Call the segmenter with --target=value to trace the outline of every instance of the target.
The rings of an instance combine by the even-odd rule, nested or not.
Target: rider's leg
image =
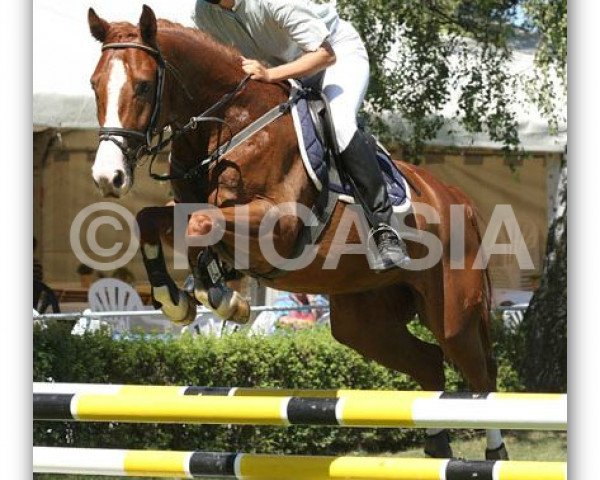
[[[367,53],[359,36],[350,24],[342,21],[332,39],[332,46],[336,54],[336,63],[325,71],[323,79],[323,91],[329,100],[343,169],[349,176],[354,188],[355,197],[361,203],[371,227],[371,234],[376,246],[376,252],[371,252],[371,264],[373,269],[382,270],[403,265],[409,260],[405,246],[395,230],[391,226],[393,210],[376,156],[376,147],[368,142],[367,138],[357,127],[356,116],[363,102],[369,79],[369,66]]]

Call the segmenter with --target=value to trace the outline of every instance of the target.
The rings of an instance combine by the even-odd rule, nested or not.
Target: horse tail
[[[492,305],[492,297],[493,295],[491,277],[487,263],[485,269],[482,270],[484,285],[484,297],[486,305],[485,306],[486,311],[491,313]],[[468,214],[477,237],[478,244],[481,248],[483,238],[481,232],[480,224],[482,223],[481,216],[479,212],[475,206],[469,203],[468,208]]]
[[[482,307],[482,338],[485,350],[491,357],[493,348],[491,332],[492,324],[492,308],[493,294],[491,277],[488,265],[486,263],[486,267],[482,269],[483,283],[483,290],[482,294],[483,298]],[[467,214],[470,219],[476,235],[479,247],[480,249],[483,241],[480,225],[483,221],[479,212],[470,201],[467,205]]]
[[[482,274],[483,288],[481,294],[482,301],[481,312],[482,322],[481,327],[482,333],[481,335],[486,353],[491,356],[492,348],[491,328],[492,316],[492,300],[493,294],[491,278],[488,266],[486,264],[486,268],[482,269]],[[453,186],[449,186],[450,190],[458,197],[460,202],[464,204],[465,208],[465,213],[475,234],[477,239],[478,247],[481,248],[483,238],[480,227],[484,222],[483,218],[474,204],[461,190]]]

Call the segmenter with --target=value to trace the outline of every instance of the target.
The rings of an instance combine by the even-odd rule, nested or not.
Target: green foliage
[[[567,0],[524,0],[523,6],[528,18],[527,26],[538,33],[540,38],[535,58],[537,69],[528,83],[528,92],[540,110],[550,121],[551,126],[555,131],[559,119],[557,97],[554,93],[554,86],[557,80],[562,87],[564,97],[567,93]]]
[[[131,384],[231,386],[324,389],[346,388],[361,389],[416,390],[418,386],[411,379],[365,359],[356,352],[337,343],[324,327],[289,334],[285,332],[268,337],[250,337],[240,334],[231,334],[222,338],[185,336],[172,340],[150,339],[113,340],[105,333],[71,335],[64,326],[54,324],[45,329],[34,329],[33,381]],[[359,450],[375,453],[401,450],[421,442],[423,431],[414,429],[346,429],[334,427],[314,427],[294,426],[285,429],[265,426],[177,425],[112,423],[106,424],[67,422],[35,422],[33,435],[35,445],[68,445],[84,447],[127,448],[156,448],[160,449],[268,452],[307,454],[339,454]],[[452,368],[447,367],[448,390],[465,389],[462,379]],[[503,370],[508,381],[501,379],[500,383],[516,389],[512,383],[513,372],[508,361]],[[414,329],[427,340],[431,339],[424,328],[416,325]]]
[[[525,391],[523,382],[516,369],[523,354],[524,337],[522,329],[518,327],[514,328],[505,328],[500,313],[492,319],[492,330],[493,348],[498,364],[498,390],[503,391],[518,392]]]
[[[366,43],[370,58],[371,82],[367,97],[372,126],[386,140],[390,133],[383,130],[384,124],[376,118],[384,109],[399,114],[407,124],[404,137],[395,141],[403,144],[416,160],[426,141],[434,137],[443,124],[442,115],[443,109],[456,100],[450,98],[450,92],[456,89],[459,96],[455,116],[468,132],[486,132],[492,140],[501,142],[508,153],[517,150],[519,142],[515,110],[515,92],[523,80],[519,75],[509,73],[508,66],[512,59],[511,43],[527,35],[540,34],[540,44],[536,58],[538,82],[525,82],[534,101],[552,125],[556,125],[556,111],[560,107],[554,94],[555,86],[551,80],[552,72],[566,72],[566,0],[367,0],[363,1],[339,0],[338,5],[342,15],[354,24]],[[521,25],[516,24],[524,10],[529,20]]]

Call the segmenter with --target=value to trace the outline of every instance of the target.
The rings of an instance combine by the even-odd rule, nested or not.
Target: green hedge
[[[142,339],[114,340],[104,332],[79,336],[71,335],[64,326],[53,324],[44,329],[35,328],[33,339],[33,381],[168,385],[192,385],[323,389],[338,388],[416,390],[418,386],[407,377],[380,366],[336,342],[325,327],[293,333],[285,332],[268,337],[251,337],[233,333],[222,338],[185,336],[175,339]],[[270,427],[206,425],[182,425],[56,422],[34,422],[34,445],[118,448],[147,448],[183,450],[269,452],[303,454],[340,454],[353,451],[366,451],[372,453],[403,450],[421,440],[424,432],[413,429],[348,429],[333,427]],[[506,359],[502,357],[500,386],[514,390],[519,388],[514,372]],[[460,377],[448,366],[448,390],[463,389]]]

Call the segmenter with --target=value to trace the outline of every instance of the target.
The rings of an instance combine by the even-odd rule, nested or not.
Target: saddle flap
[[[314,124],[319,141],[336,157],[339,153],[336,135],[328,99],[321,91],[315,91],[309,88],[306,98],[310,114]]]
[[[323,116],[325,112],[325,106],[323,102],[320,98],[314,98],[312,99],[308,99],[307,102],[308,110],[315,128],[316,134],[318,139],[321,143],[325,144],[326,139],[325,134],[323,123]]]

